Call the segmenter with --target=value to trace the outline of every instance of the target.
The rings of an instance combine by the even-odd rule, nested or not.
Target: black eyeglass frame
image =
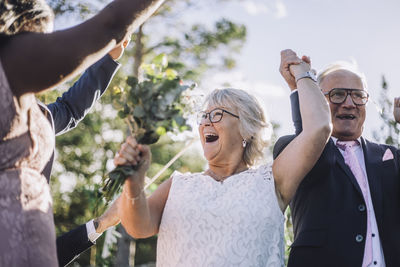
[[[350,95],[351,98],[353,102],[356,106],[361,106],[366,105],[369,99],[369,95],[366,91],[358,89],[342,88],[332,88],[329,92],[325,93],[322,93],[326,96],[328,96],[330,102],[334,104],[340,104],[344,103],[349,95]],[[335,90],[343,90],[346,92],[346,96],[343,100],[342,102],[333,102],[331,99],[331,93]],[[356,103],[353,97],[353,95],[352,93],[356,91],[361,91],[365,93],[366,95],[366,99],[365,103],[361,104]]]
[[[198,124],[200,125],[202,120],[208,118],[211,123],[217,123],[221,121],[223,117],[224,112],[227,113],[232,116],[239,119],[239,116],[232,113],[224,109],[220,108],[216,108],[208,112],[204,112],[206,111],[198,112],[202,114],[202,115],[201,119],[198,120]],[[210,114],[217,110],[221,110],[222,112],[222,114],[219,120],[215,121],[212,121]],[[202,116],[205,115],[205,118]]]

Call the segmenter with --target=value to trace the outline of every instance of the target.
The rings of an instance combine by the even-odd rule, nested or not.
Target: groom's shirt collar
[[[331,136],[331,138],[333,141],[335,145],[336,145],[336,144],[338,140],[338,138]],[[361,137],[360,137],[356,139],[360,144],[362,144],[361,139]]]

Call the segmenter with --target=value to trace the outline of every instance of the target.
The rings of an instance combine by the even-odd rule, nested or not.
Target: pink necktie
[[[340,149],[344,150],[344,159],[346,164],[348,165],[356,179],[360,187],[366,204],[367,210],[367,229],[364,254],[362,267],[365,267],[371,264],[373,255],[372,250],[372,235],[370,219],[369,218],[370,214],[369,205],[368,206],[369,200],[368,187],[367,178],[362,168],[361,167],[359,162],[355,153],[355,149],[360,145],[358,141],[337,141],[337,145]]]

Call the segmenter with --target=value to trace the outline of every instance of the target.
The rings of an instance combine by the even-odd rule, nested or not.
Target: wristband
[[[132,202],[132,204],[141,197],[143,192],[144,192],[144,188],[142,188],[139,193],[136,197],[130,197],[126,191],[127,190],[123,190],[123,195]]]
[[[299,80],[306,78],[310,79],[315,82],[317,82],[317,80],[314,73],[310,70],[311,71],[308,71],[304,73],[298,77],[296,77],[296,84],[297,84]]]

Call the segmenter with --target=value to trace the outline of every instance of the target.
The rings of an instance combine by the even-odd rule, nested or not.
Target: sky
[[[286,85],[278,70],[280,61],[280,51],[287,48],[293,49],[300,55],[304,54],[311,57],[313,69],[320,70],[329,63],[339,60],[355,61],[361,71],[365,73],[368,83],[368,89],[372,99],[378,100],[381,88],[382,75],[385,75],[389,85],[389,93],[391,97],[400,96],[400,36],[398,32],[400,28],[400,1],[344,0],[247,0],[229,4],[224,4],[224,8],[207,8],[206,14],[208,18],[223,16],[246,25],[248,32],[247,42],[238,58],[238,67],[230,73],[217,73],[210,80],[210,86],[218,87],[219,83],[229,80],[232,86],[248,90],[259,96],[265,102],[265,108],[270,119],[280,124],[281,128],[277,131],[278,135],[289,134],[293,132],[290,114],[289,90]],[[372,138],[372,131],[380,125],[379,116],[376,105],[371,100],[367,107],[367,119],[365,125],[364,135],[368,138]],[[200,11],[198,15],[203,16]]]
[[[396,0],[350,0],[232,0],[230,1],[200,1],[191,8],[177,15],[184,21],[208,23],[212,25],[215,20],[225,17],[237,23],[242,23],[246,25],[248,34],[246,42],[240,54],[234,56],[238,62],[237,67],[229,72],[209,73],[200,89],[207,90],[219,88],[228,81],[232,87],[244,89],[258,96],[264,106],[270,120],[279,123],[281,127],[277,130],[276,135],[289,134],[293,132],[290,114],[289,90],[279,73],[280,51],[287,48],[293,49],[300,55],[304,54],[310,56],[312,61],[312,67],[317,70],[334,61],[341,60],[353,61],[357,63],[361,71],[365,73],[369,86],[368,90],[372,99],[378,100],[381,87],[382,74],[386,76],[389,86],[389,93],[391,97],[400,96],[400,32],[400,1]],[[380,124],[377,108],[371,100],[367,107],[367,119],[365,125],[364,136],[371,139],[373,130],[378,128]],[[56,23],[56,28],[63,28],[67,24],[61,20]]]

